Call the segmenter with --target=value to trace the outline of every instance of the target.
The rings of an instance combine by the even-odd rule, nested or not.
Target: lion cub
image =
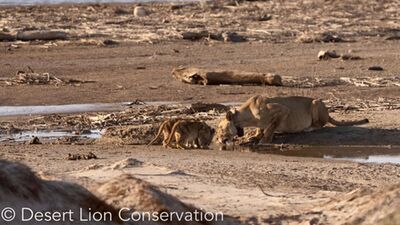
[[[170,137],[171,130],[174,125],[177,121],[181,120],[182,119],[175,118],[173,119],[166,119],[160,126],[158,132],[156,136],[148,145],[152,145],[153,143],[157,141],[157,140],[161,135],[162,132],[164,138],[162,143],[164,147],[166,147],[166,143],[168,139],[169,135]]]
[[[176,147],[182,149],[186,149],[191,147],[202,148],[208,148],[212,141],[215,132],[216,131],[204,122],[193,120],[181,120],[176,122],[173,126],[168,139],[166,143],[167,146],[171,146],[171,141],[175,138],[176,143]]]

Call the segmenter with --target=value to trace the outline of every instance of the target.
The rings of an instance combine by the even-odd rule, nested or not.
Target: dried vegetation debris
[[[148,144],[155,137],[161,123],[167,118],[174,119],[192,119],[206,121],[215,128],[219,119],[233,106],[205,103],[194,103],[190,105],[174,104],[168,105],[137,105],[123,111],[111,113],[87,113],[76,115],[61,115],[57,114],[45,116],[39,116],[31,119],[12,122],[0,122],[0,134],[14,133],[26,130],[60,130],[72,132],[77,135],[50,140],[44,139],[39,141],[46,143],[83,145],[88,144],[122,144],[137,145]],[[332,95],[332,97],[325,100],[324,101],[331,112],[366,111],[400,110],[400,98],[385,98],[381,97],[369,100],[364,100],[352,98],[340,99]],[[83,134],[89,130],[100,130],[99,139],[86,137],[79,134]]]
[[[329,1],[317,0],[301,0],[297,1],[244,1],[240,2],[220,1],[202,1],[194,3],[152,3],[143,5],[131,4],[96,4],[1,7],[0,12],[2,19],[1,25],[8,29],[0,34],[0,39],[9,41],[16,40],[17,36],[12,34],[21,31],[26,31],[39,33],[45,31],[68,32],[69,41],[74,41],[80,39],[113,39],[120,41],[153,42],[182,39],[197,40],[204,39],[208,40],[227,41],[265,40],[275,42],[298,41],[307,43],[312,42],[336,42],[351,41],[357,37],[386,36],[389,40],[397,38],[393,31],[399,30],[400,14],[398,10],[400,2],[392,0],[384,1],[368,0],[367,2],[360,0]]]
[[[339,98],[331,98],[323,101],[327,104],[330,111],[372,111],[395,110],[399,110],[400,108],[400,98],[391,98],[379,97],[379,98],[372,100],[350,99],[346,99],[346,101],[338,99]]]
[[[66,158],[68,160],[85,160],[96,159],[98,158],[94,153],[90,152],[86,154],[82,153],[72,154],[70,152]]]
[[[148,125],[137,125],[135,126],[128,126],[108,127],[102,137],[98,141],[97,143],[104,143],[108,144],[112,143],[116,144],[137,145],[144,145],[149,143],[157,133],[158,129],[158,126]]]
[[[286,87],[309,88],[322,87],[344,85],[351,85],[359,87],[400,87],[400,77],[396,76],[392,77],[351,77],[329,78],[309,77],[305,76],[303,77],[283,76],[283,86]]]
[[[9,86],[18,85],[70,85],[79,86],[80,84],[87,83],[91,83],[94,81],[84,81],[73,79],[67,79],[59,78],[49,73],[36,73],[33,71],[28,72],[24,71],[18,71],[14,77],[7,79],[3,80],[4,83]]]
[[[315,33],[304,32],[299,35],[296,40],[297,42],[306,43],[323,42],[321,43],[334,42],[350,42],[349,40],[345,40],[338,35],[337,34],[333,34],[329,32]]]
[[[343,60],[358,60],[362,59],[361,57],[356,55],[350,54],[339,54],[334,50],[321,50],[318,54],[318,60],[328,60],[334,58],[339,58]]]

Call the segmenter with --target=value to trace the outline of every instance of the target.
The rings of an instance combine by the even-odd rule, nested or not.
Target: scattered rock
[[[138,99],[136,99],[132,101],[125,105],[129,106],[139,105],[143,105],[147,104],[143,101]]]
[[[318,59],[321,60],[328,60],[332,58],[338,58],[341,56],[337,54],[336,51],[332,50],[332,51],[327,50],[329,51],[320,51],[318,54]]]
[[[47,41],[50,40],[65,40],[68,38],[68,34],[65,32],[61,31],[41,30],[33,30],[29,31],[21,31],[17,33],[17,39],[23,41],[45,40]]]
[[[70,160],[84,160],[97,159],[97,157],[94,153],[90,152],[87,154],[73,154],[69,153],[67,158],[65,159]]]
[[[341,58],[343,60],[358,60],[363,59],[359,56],[358,56],[350,54],[339,54],[334,50],[331,51],[327,50],[328,51],[320,51],[318,54],[318,59],[321,60],[328,60],[334,58]]]
[[[181,9],[185,6],[184,5],[180,4],[173,4],[170,6],[170,10],[176,10]]]
[[[258,17],[257,16],[257,21],[268,21],[272,19],[272,15],[267,14],[263,14],[265,15],[262,15]]]
[[[122,8],[116,8],[114,12],[115,12],[116,15],[127,15],[132,13],[133,12]]]
[[[181,33],[183,39],[188,40],[194,41],[199,40],[205,38],[207,38],[209,36],[209,32],[207,31],[199,31],[197,32],[191,31],[187,32],[185,32]]]
[[[342,60],[358,60],[363,59],[359,56],[348,54],[342,54],[341,57]]]
[[[92,170],[96,170],[100,169],[104,167],[105,166],[97,164],[93,164],[91,165],[90,165],[85,168],[84,167],[84,171]]]
[[[107,39],[103,41],[103,44],[107,46],[114,46],[119,44],[119,42],[109,39]]]
[[[209,32],[205,30],[202,30],[198,31],[186,31],[181,33],[182,39],[187,40],[195,41],[203,39],[212,40],[217,40],[219,41],[223,39],[222,35],[220,34],[214,34]]]
[[[29,145],[33,145],[42,144],[39,138],[35,136],[36,137],[34,137],[29,141]]]
[[[142,166],[144,164],[143,162],[133,158],[128,158],[114,164],[109,167],[108,168],[108,169],[115,170],[127,169],[130,168]]]
[[[148,12],[144,7],[138,6],[134,8],[134,16],[137,17],[143,17],[148,16]]]
[[[384,69],[382,67],[378,66],[372,66],[368,68],[368,70],[375,71],[383,71]]]

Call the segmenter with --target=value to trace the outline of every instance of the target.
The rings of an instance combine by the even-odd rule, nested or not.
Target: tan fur
[[[217,142],[222,143],[231,142],[239,131],[239,136],[244,127],[255,127],[259,129],[258,133],[262,133],[258,138],[261,143],[267,143],[271,141],[275,132],[286,133],[293,133],[318,129],[323,127],[328,123],[338,126],[348,126],[368,123],[367,119],[356,121],[337,121],[329,116],[328,110],[325,105],[321,100],[298,96],[286,97],[267,98],[260,96],[253,96],[236,111],[230,111],[226,114],[226,118],[221,121],[217,129]]]
[[[187,149],[188,147],[207,148],[210,144],[214,135],[214,129],[208,126],[205,122],[190,120],[182,120],[175,123],[170,133],[170,135],[166,143],[167,146],[171,146],[171,141],[175,138],[176,143],[176,147],[182,149]]]
[[[164,138],[162,143],[163,143],[164,148],[166,146],[166,142],[168,138],[170,135],[171,130],[173,126],[176,122],[180,120],[181,119],[166,119],[160,126],[158,132],[156,136],[148,145],[150,145],[154,144],[161,135],[162,132]]]

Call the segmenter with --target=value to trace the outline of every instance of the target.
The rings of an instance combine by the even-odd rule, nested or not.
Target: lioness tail
[[[367,119],[352,121],[338,121],[334,119],[331,117],[329,117],[329,123],[330,123],[336,126],[348,126],[359,125],[369,123],[369,120]]]
[[[171,142],[175,135],[175,130],[176,132],[177,127],[180,123],[182,121],[179,121],[175,123],[172,128],[168,138],[165,144],[165,146],[169,146]]]
[[[165,121],[161,124],[157,134],[155,138],[149,143],[148,144],[148,145],[152,145],[160,136],[162,132],[162,131],[168,122],[168,120]]]

